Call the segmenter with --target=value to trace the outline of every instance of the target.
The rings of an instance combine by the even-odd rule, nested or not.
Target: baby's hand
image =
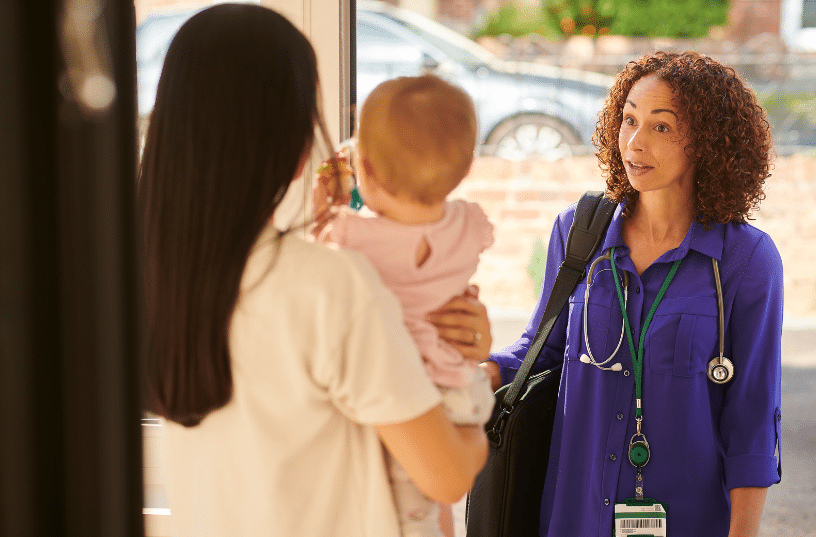
[[[317,237],[330,220],[333,214],[333,208],[349,204],[351,200],[350,193],[354,185],[352,168],[349,164],[347,155],[342,152],[337,152],[334,157],[326,160],[318,167],[312,194],[314,224],[312,230],[313,236]]]

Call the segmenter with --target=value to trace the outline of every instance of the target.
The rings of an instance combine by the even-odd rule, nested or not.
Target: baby
[[[472,101],[464,91],[431,74],[418,77],[404,77],[386,81],[375,88],[364,103],[359,117],[358,148],[354,165],[364,206],[359,212],[344,207],[319,233],[318,240],[332,243],[364,253],[377,269],[384,282],[401,301],[406,326],[416,342],[430,377],[440,389],[446,414],[456,424],[483,426],[491,414],[495,398],[480,367],[465,360],[455,348],[440,339],[434,326],[425,320],[426,314],[442,306],[453,296],[462,294],[476,269],[480,253],[493,243],[493,227],[477,204],[459,200],[447,200],[448,195],[468,173],[473,159],[477,133],[476,117]],[[414,486],[407,474],[393,458],[389,462],[392,484],[404,537],[423,537],[439,535],[437,506]],[[329,166],[320,174],[326,180]]]

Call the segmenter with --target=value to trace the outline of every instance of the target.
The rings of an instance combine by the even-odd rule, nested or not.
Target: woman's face
[[[629,182],[639,193],[660,191],[683,196],[691,196],[694,175],[694,164],[684,150],[688,143],[685,133],[685,123],[675,103],[673,90],[669,84],[653,75],[646,75],[633,85],[627,97],[623,110],[623,118],[619,134],[619,148]]]

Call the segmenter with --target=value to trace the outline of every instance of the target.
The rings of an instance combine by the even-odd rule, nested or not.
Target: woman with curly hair
[[[607,185],[606,196],[620,203],[594,257],[607,255],[577,287],[559,318],[536,364],[541,371],[563,361],[561,384],[541,513],[540,536],[573,537],[643,534],[682,536],[756,536],[768,487],[782,479],[779,456],[783,288],[781,259],[771,237],[746,222],[764,196],[763,183],[769,176],[772,145],[769,124],[757,100],[732,69],[698,53],[657,53],[630,62],[616,79],[600,115],[594,139]],[[542,297],[522,338],[484,363],[495,388],[512,381],[535,333],[561,263],[575,205],[560,214],[552,230]],[[652,515],[635,514],[646,506]]]

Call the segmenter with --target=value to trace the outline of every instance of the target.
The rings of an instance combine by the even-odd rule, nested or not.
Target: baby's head
[[[467,174],[473,161],[477,132],[476,116],[472,100],[463,90],[433,75],[402,77],[386,81],[376,87],[364,102],[359,118],[358,136],[361,182],[365,192],[368,181],[383,189],[396,198],[424,205],[435,205],[442,202]]]

